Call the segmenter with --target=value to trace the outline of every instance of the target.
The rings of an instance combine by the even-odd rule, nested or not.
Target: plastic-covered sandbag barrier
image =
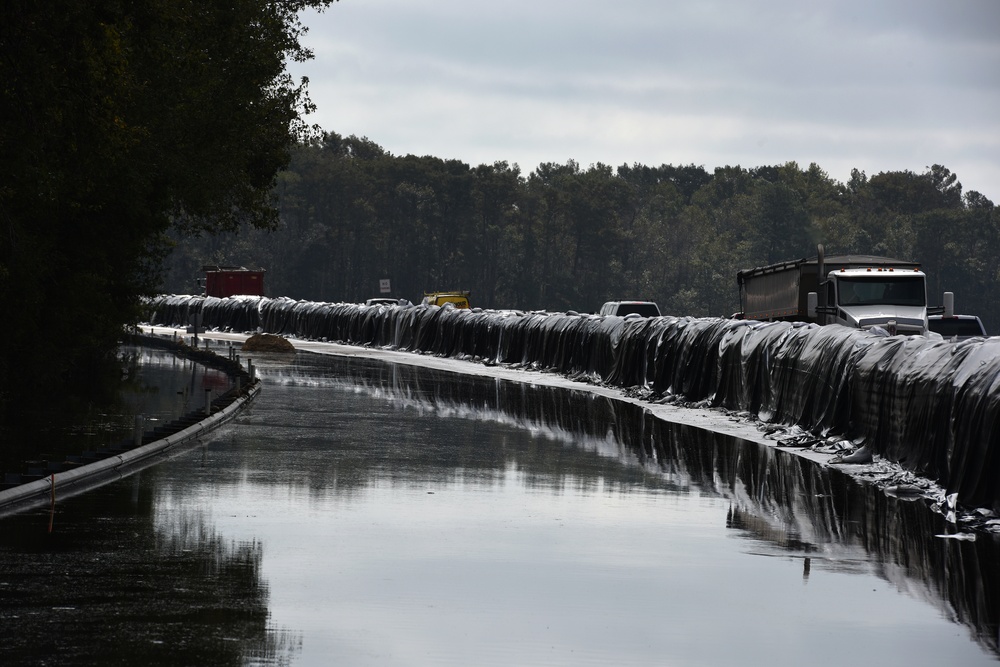
[[[556,372],[578,380],[640,390],[654,400],[684,400],[747,413],[768,423],[797,425],[820,437],[839,436],[868,447],[873,453],[938,482],[962,507],[1000,510],[1000,455],[997,450],[1000,407],[1000,339],[974,339],[957,343],[918,337],[888,336],[841,327],[747,321],[715,318],[620,318],[571,313],[469,310],[428,306],[371,306],[297,301],[285,298],[245,297],[220,298],[176,295],[150,299],[151,325],[186,326],[200,312],[204,328],[245,332],[255,331],[456,358]]]

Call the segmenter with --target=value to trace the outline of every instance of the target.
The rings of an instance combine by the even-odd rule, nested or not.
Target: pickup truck
[[[975,337],[984,337],[988,335],[979,317],[974,315],[929,315],[929,330],[939,334],[947,340],[963,340]]]
[[[610,301],[603,304],[599,312],[600,315],[605,316],[611,315],[623,317],[632,314],[644,317],[659,317],[661,313],[656,303],[649,301]]]
[[[376,297],[365,300],[365,306],[388,305],[412,305],[408,300],[401,298]]]

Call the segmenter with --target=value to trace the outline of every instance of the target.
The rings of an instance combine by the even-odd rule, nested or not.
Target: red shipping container
[[[221,298],[236,295],[264,295],[264,270],[251,270],[241,267],[206,266],[202,268],[206,274],[206,295]]]

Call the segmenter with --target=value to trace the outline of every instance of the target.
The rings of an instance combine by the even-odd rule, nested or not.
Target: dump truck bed
[[[740,293],[741,310],[743,319],[770,320],[806,320],[808,292],[819,292],[818,269],[818,257],[813,257],[783,262],[738,272],[737,277]],[[919,264],[887,257],[868,255],[834,255],[824,258],[824,271],[827,275],[834,270],[873,267],[890,267],[898,269],[919,269]]]

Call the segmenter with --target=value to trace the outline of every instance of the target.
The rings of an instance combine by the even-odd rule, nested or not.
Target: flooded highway
[[[253,358],[265,389],[248,412],[186,453],[134,476],[47,509],[0,519],[0,665],[220,665],[974,665],[997,664],[1000,608],[1000,542],[989,534],[966,540],[922,502],[892,497],[785,451],[653,419],[638,406],[587,393],[376,361],[301,353]]]

